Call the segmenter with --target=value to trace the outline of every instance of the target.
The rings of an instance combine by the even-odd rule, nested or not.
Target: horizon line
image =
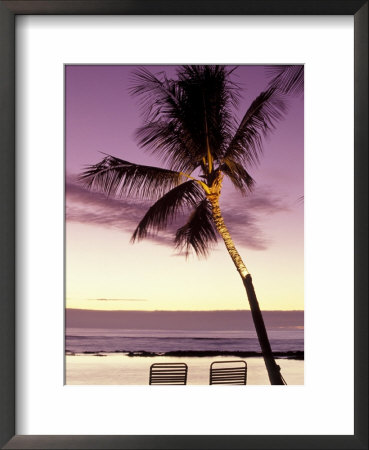
[[[120,309],[100,309],[78,308],[71,308],[65,307],[65,310],[84,311],[110,312],[183,312],[187,313],[192,312],[244,312],[251,312],[251,309],[227,309],[205,310],[164,310],[160,309],[150,310],[142,310]],[[304,312],[304,309],[277,309],[273,310],[267,309],[269,310],[262,310],[262,314],[264,312]]]

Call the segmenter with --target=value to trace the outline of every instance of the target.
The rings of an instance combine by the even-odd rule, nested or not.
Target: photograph
[[[188,450],[226,448],[305,449],[368,448],[368,339],[368,242],[368,0],[277,2],[261,1],[202,2],[157,0],[153,2],[108,1],[0,0],[1,170],[1,286],[0,449],[164,448]]]
[[[64,68],[65,212],[65,385],[304,385],[304,65],[279,64],[237,65],[150,65],[66,64]]]

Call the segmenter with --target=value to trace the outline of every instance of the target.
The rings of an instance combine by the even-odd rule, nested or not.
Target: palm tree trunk
[[[282,385],[286,384],[280,372],[280,366],[277,365],[274,358],[265,326],[261,311],[259,305],[255,292],[252,280],[251,275],[247,274],[243,281],[246,290],[255,327],[258,337],[268,374],[271,385]]]
[[[218,193],[213,193],[206,195],[211,204],[213,217],[217,230],[223,239],[227,249],[241,277],[246,290],[255,327],[266,367],[271,385],[282,385],[286,384],[280,372],[280,368],[276,363],[272,351],[260,308],[255,292],[252,279],[235,246],[222,216],[219,204],[219,198],[220,188]]]

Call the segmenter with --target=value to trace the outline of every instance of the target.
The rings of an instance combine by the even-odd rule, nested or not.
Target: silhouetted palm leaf
[[[181,104],[184,118],[186,118],[186,124],[188,132],[193,136],[198,147],[202,148],[202,156],[206,155],[207,140],[211,150],[212,155],[215,160],[220,158],[227,143],[233,131],[233,120],[232,109],[237,103],[239,95],[235,85],[229,81],[229,74],[230,70],[223,66],[185,66],[178,71],[179,84],[182,94],[182,100]]]
[[[238,95],[234,84],[227,78],[231,70],[221,66],[184,66],[177,71],[178,78],[176,82],[169,80],[163,75],[156,77],[151,74],[145,69],[135,72],[134,83],[131,92],[140,97],[145,114],[145,123],[137,132],[140,145],[159,154],[164,162],[168,164],[170,168],[190,173],[198,167],[206,171],[205,162],[210,147],[212,159],[217,160],[222,156],[234,130],[231,108],[236,104]]]
[[[141,127],[136,131],[136,135],[139,145],[146,148],[159,155],[164,164],[168,164],[171,169],[178,171],[182,171],[191,174],[197,167],[201,166],[200,149],[195,149],[192,141],[188,136],[175,121],[168,122],[161,120],[151,122],[147,123]]]
[[[192,247],[198,256],[207,256],[209,250],[209,246],[217,241],[217,231],[214,225],[210,204],[206,198],[199,203],[197,207],[192,213],[187,223],[176,231],[175,244],[178,249],[185,252],[186,256],[188,256]]]
[[[302,94],[304,90],[304,65],[276,65],[268,68],[267,72],[272,79],[269,84],[270,87],[273,87],[286,93]]]
[[[231,181],[235,187],[243,193],[244,193],[248,190],[251,190],[254,184],[254,180],[251,176],[243,166],[242,164],[234,160],[230,156],[223,158],[223,163],[220,167],[220,169]]]
[[[100,163],[88,167],[79,178],[87,188],[94,188],[103,192],[109,195],[124,196],[133,196],[145,199],[151,199],[158,198],[164,194],[170,189],[178,185],[184,178],[180,173],[165,169],[149,166],[134,164],[109,155],[107,155]]]
[[[190,180],[172,189],[163,196],[152,205],[138,225],[132,237],[132,241],[138,240],[144,238],[150,233],[163,229],[167,226],[168,222],[174,219],[177,213],[182,212],[185,207],[194,207],[200,200],[204,198],[204,192],[198,183],[192,180]]]
[[[132,81],[130,92],[134,95],[139,96],[141,109],[144,116],[145,120],[155,120],[158,115],[164,113],[167,115],[173,115],[175,116],[178,109],[178,88],[177,83],[172,80],[169,80],[164,73],[161,73],[161,79],[153,74],[145,68],[141,68],[133,72]]]
[[[260,153],[262,149],[262,138],[275,128],[277,121],[281,120],[286,110],[286,106],[283,97],[277,89],[271,88],[266,91],[261,93],[253,102],[244,116],[225,153],[224,159],[231,158],[240,162],[247,164],[258,162]]]

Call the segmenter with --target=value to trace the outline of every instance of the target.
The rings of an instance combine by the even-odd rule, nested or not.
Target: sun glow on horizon
[[[144,241],[133,245],[129,242],[130,234],[114,229],[107,230],[95,225],[67,223],[66,277],[66,307],[71,308],[106,310],[223,310],[248,310],[249,306],[242,281],[226,251],[221,242],[217,248],[206,260],[194,258],[188,259],[173,256],[173,249],[168,246],[160,246]],[[290,269],[284,267],[283,259],[273,256],[273,251],[254,251],[241,248],[241,252],[248,255],[253,267],[252,275],[260,306],[264,310],[286,310],[303,309],[303,268],[294,267]],[[280,262],[278,266],[274,265],[277,258]]]

